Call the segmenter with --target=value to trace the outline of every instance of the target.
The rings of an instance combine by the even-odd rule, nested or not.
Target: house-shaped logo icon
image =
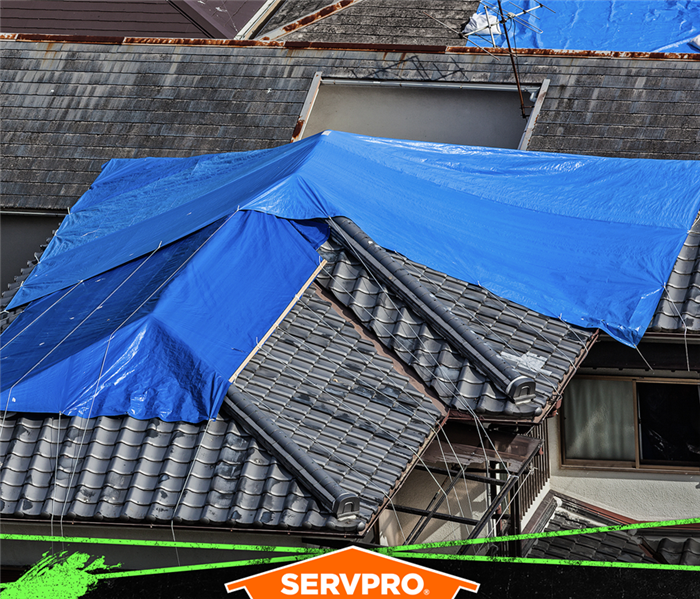
[[[454,599],[461,588],[476,593],[479,587],[478,583],[443,573],[394,558],[356,547],[351,547],[226,584],[228,593],[245,588],[251,599],[282,599],[312,596],[343,598],[360,597],[369,599],[383,597],[402,598],[422,596],[432,599]]]

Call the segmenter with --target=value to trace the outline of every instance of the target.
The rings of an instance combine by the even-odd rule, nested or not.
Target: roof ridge
[[[481,339],[443,304],[437,297],[430,293],[413,274],[393,259],[389,253],[378,245],[349,219],[341,216],[329,220],[331,226],[340,231],[351,251],[360,258],[362,262],[369,262],[368,267],[391,288],[418,314],[426,320],[460,355],[473,361],[492,381],[496,386],[517,404],[529,401],[534,397],[536,384],[533,378],[521,374],[501,358],[485,341]]]
[[[252,398],[239,390],[232,384],[225,397],[222,406],[226,411],[251,433],[258,443],[262,445],[299,479],[310,493],[339,519],[355,518],[359,515],[359,496],[345,490],[329,475],[270,418],[256,406]]]
[[[256,38],[264,41],[275,40],[288,34],[313,24],[324,18],[334,15],[346,8],[364,1],[362,0],[341,0],[322,7],[291,22],[281,25],[269,32],[265,33],[258,38]]]

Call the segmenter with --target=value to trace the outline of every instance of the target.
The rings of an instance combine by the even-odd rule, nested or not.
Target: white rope
[[[666,285],[664,285],[664,290],[666,293],[669,302],[673,308],[676,312],[683,326],[684,332],[684,342],[686,358],[687,367],[687,371],[690,372],[689,352],[687,339],[687,335],[688,329],[684,318],[681,314],[674,302],[671,298]]]
[[[208,433],[208,428],[212,420],[208,420],[202,435],[202,440],[198,445],[194,458],[191,464],[180,493],[176,502],[173,508],[173,514],[171,520],[171,529],[173,541],[176,542],[174,527],[174,520],[176,516],[177,508],[183,496],[189,482],[190,477],[193,471],[203,445],[204,439]],[[175,548],[178,566],[181,566],[177,545]]]
[[[638,353],[649,369],[653,372],[654,372],[654,369],[653,368],[646,359],[643,355],[638,346],[635,345],[634,347]]]
[[[92,412],[99,389],[99,384],[106,361],[107,354],[111,341],[116,333],[126,321],[125,319],[113,332],[110,336],[103,357],[95,386],[95,391],[91,399],[90,406],[87,417],[85,420],[85,426],[72,470],[62,508],[60,519],[61,534],[63,537],[63,521],[73,480],[77,471],[77,467],[81,452],[89,426]],[[162,242],[157,248],[121,283],[113,293],[115,292],[127,281],[160,249]],[[127,319],[139,310],[142,304]],[[98,308],[102,306],[106,301],[105,299]],[[96,308],[91,314],[98,309]]]
[[[32,325],[36,322],[44,315],[53,308],[84,281],[79,281],[69,288],[67,292],[53,303],[37,316],[4,345],[0,346],[0,352],[4,349],[12,342],[23,333]]]
[[[464,403],[474,419],[477,430],[480,424],[484,428],[484,432],[505,469],[507,469],[496,448],[494,443],[490,438],[485,428],[476,414],[468,403]],[[356,256],[365,270],[378,286],[380,289],[384,287],[377,279],[369,267],[365,263],[360,256]],[[397,342],[398,346],[412,357],[416,362],[420,363],[418,359],[410,350],[403,348],[403,344],[394,335],[387,327],[388,334]],[[445,382],[453,386],[455,395],[459,396],[460,394],[456,384],[448,379]],[[387,297],[398,313],[400,310],[389,293]],[[346,244],[349,248],[350,245],[343,230],[338,227],[337,231],[345,238]],[[357,304],[368,314],[372,317],[375,316],[363,306]],[[427,354],[432,358],[436,366],[440,366],[439,362],[431,354]],[[331,272],[330,276],[333,280],[337,280]]]
[[[398,515],[391,497],[387,495],[387,498],[392,508],[402,536],[404,545],[407,544],[407,537],[406,537]]]
[[[52,503],[51,510],[50,528],[52,538],[54,535],[54,520],[56,503],[56,493],[58,477],[57,478],[60,447],[61,421],[61,413],[59,410],[58,419],[58,425],[56,437],[56,449],[55,464],[53,493],[51,499]],[[53,540],[52,543],[52,553],[54,552],[53,545]]]
[[[111,334],[107,344],[96,383],[95,384],[95,391],[91,400],[90,407],[82,437],[78,450],[78,457],[84,442],[95,401],[99,390],[99,382],[101,378],[106,360],[107,354],[112,340],[120,328],[126,324],[131,318],[183,268],[214,235],[237,213],[237,211],[232,214],[213,232],[182,262],[175,271],[152,292]],[[107,299],[132,276],[161,248],[162,243],[146,258],[133,273],[131,273]],[[77,470],[78,458],[76,458],[69,482],[68,489],[70,490],[74,476]],[[61,531],[63,531],[63,519],[67,505],[68,494],[66,494],[60,520],[61,526]],[[101,303],[103,305],[106,300]]]

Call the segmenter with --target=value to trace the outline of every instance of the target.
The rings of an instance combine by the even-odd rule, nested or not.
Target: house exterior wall
[[[321,84],[303,136],[308,137],[327,129],[380,137],[444,143],[517,149],[527,122],[520,114],[520,104],[517,92],[505,91],[492,91],[431,87],[427,88],[385,87],[380,86],[327,85]]]
[[[548,419],[549,433],[549,449],[551,477],[549,482],[552,490],[635,520],[650,521],[696,518],[700,516],[700,474],[672,473],[655,473],[650,471],[628,472],[617,470],[597,470],[562,468],[561,463],[559,417]]]

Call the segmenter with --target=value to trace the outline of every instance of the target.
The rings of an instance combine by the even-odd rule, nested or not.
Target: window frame
[[[563,400],[558,420],[559,446],[559,465],[561,469],[612,471],[681,474],[691,474],[696,475],[700,473],[700,466],[696,467],[685,465],[675,466],[667,464],[662,465],[654,464],[642,464],[640,454],[639,405],[637,390],[637,383],[653,383],[686,385],[690,384],[700,387],[699,379],[681,378],[670,378],[643,376],[623,376],[588,375],[584,374],[573,377],[577,379],[627,381],[632,382],[635,441],[635,462],[594,459],[572,459],[566,457],[566,438],[564,422],[566,415],[566,402]]]

